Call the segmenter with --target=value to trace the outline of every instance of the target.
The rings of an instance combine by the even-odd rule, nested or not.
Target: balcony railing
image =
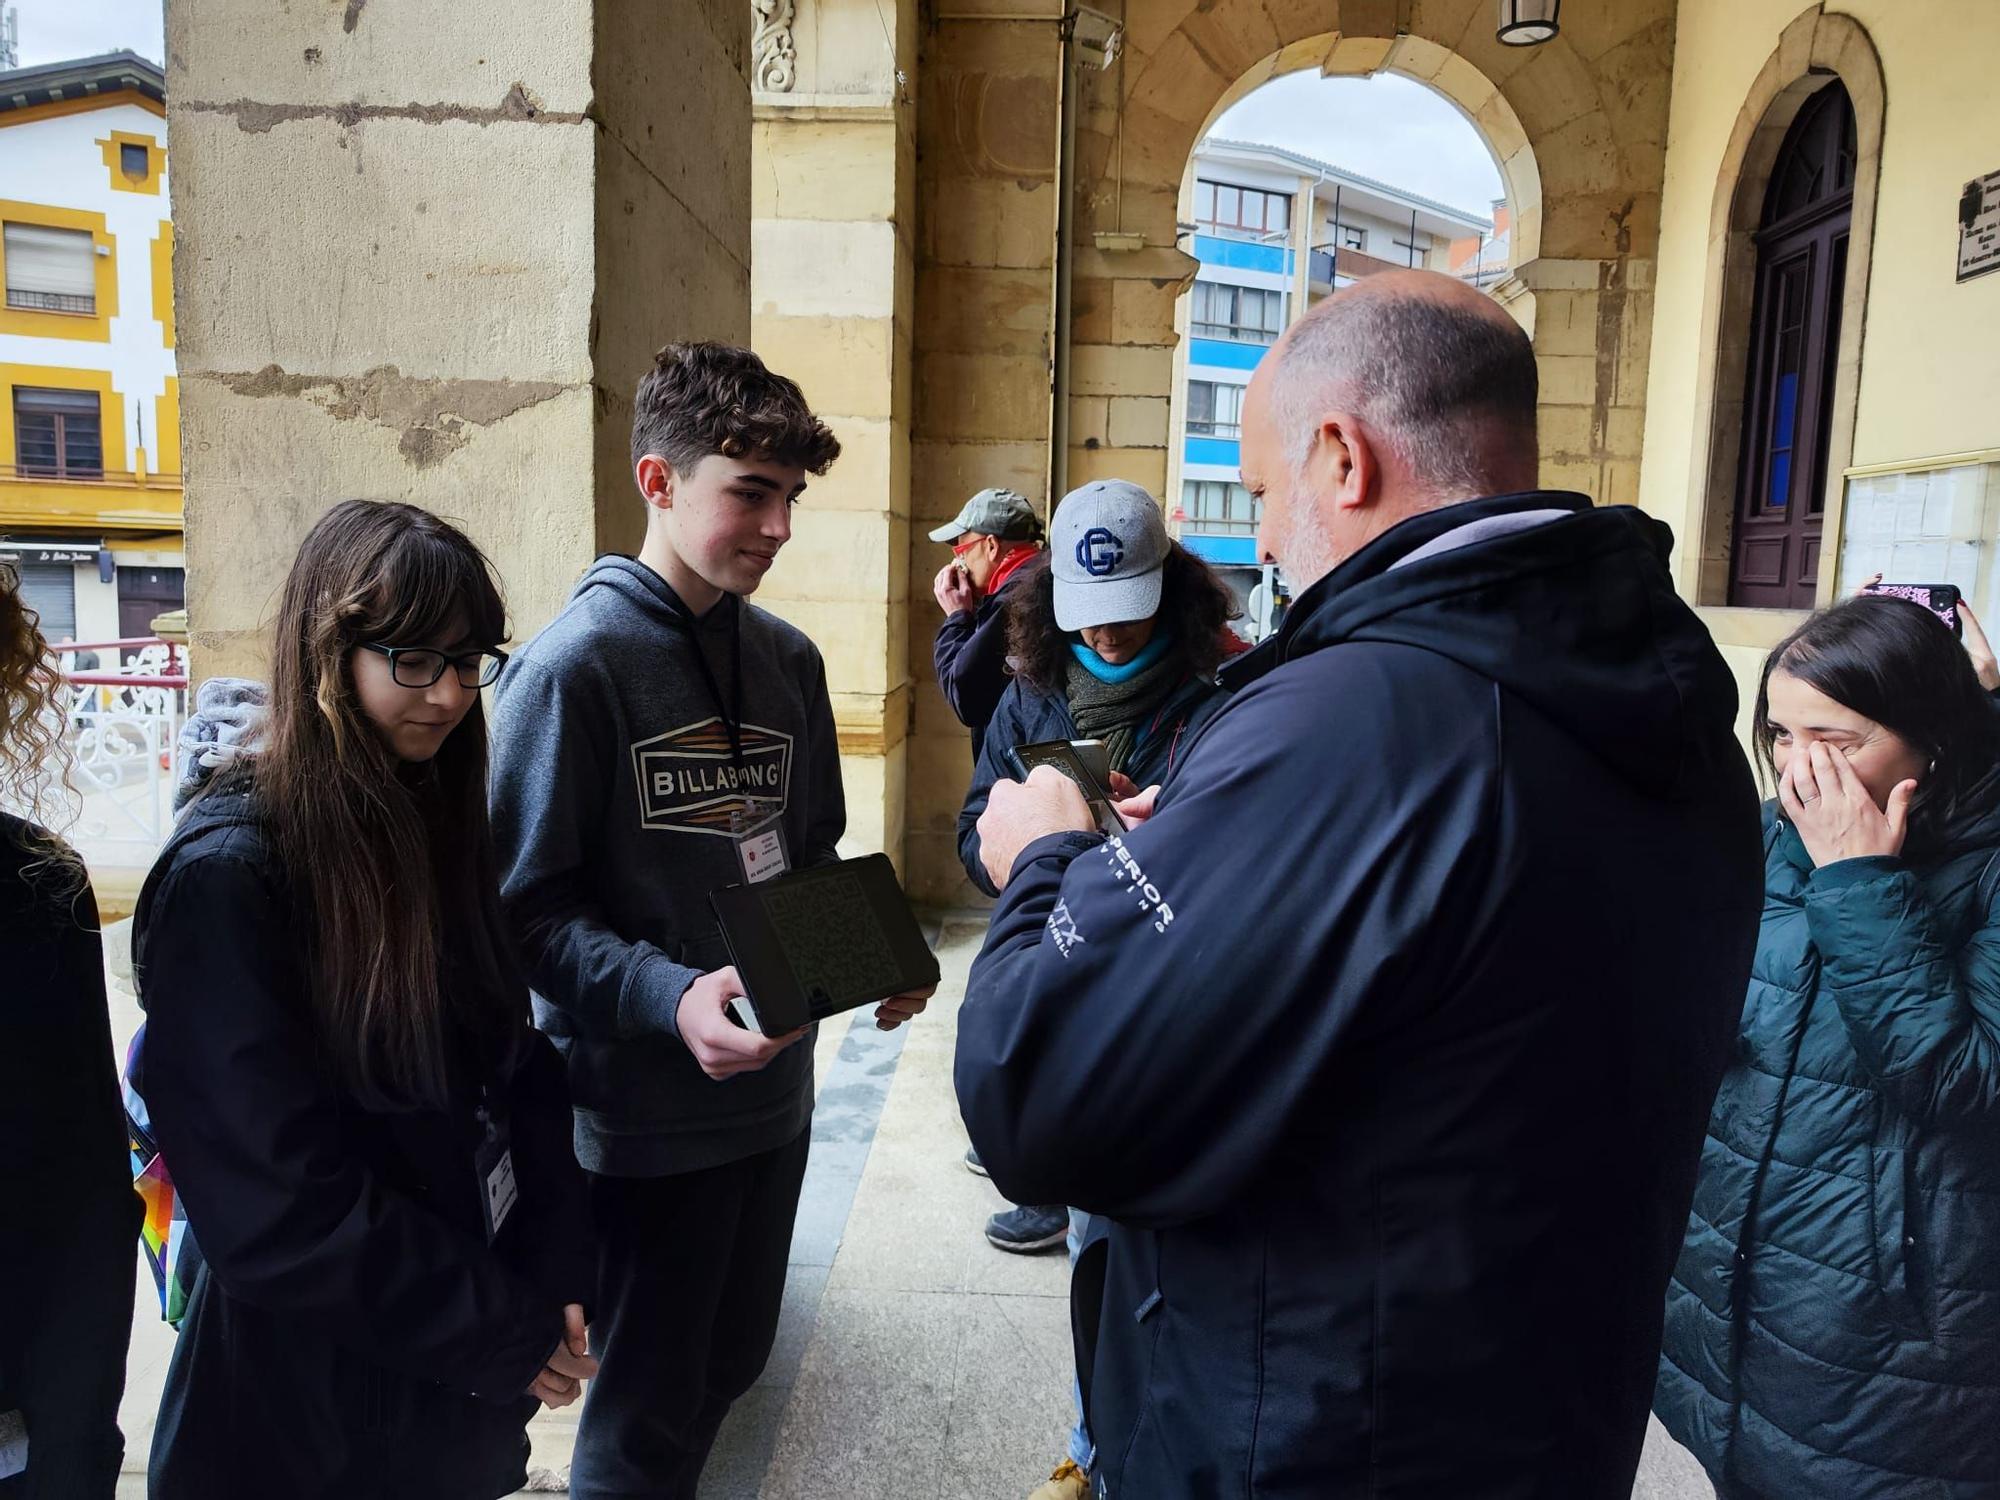
[[[1210,536],[1255,536],[1259,523],[1253,519],[1224,519],[1190,515],[1182,522],[1183,533]]]
[[[95,315],[97,308],[94,294],[66,294],[32,291],[9,287],[6,291],[6,304],[10,309],[21,310]]]
[[[1190,326],[1193,337],[1240,342],[1268,346],[1274,343],[1278,336],[1276,332],[1257,327],[1196,321]]]
[[[1206,421],[1190,418],[1185,425],[1188,435],[1212,437],[1231,440],[1239,440],[1241,433],[1240,423],[1224,421]]]
[[[1218,238],[1253,244],[1283,246],[1289,244],[1290,234],[1288,230],[1271,231],[1255,230],[1236,225],[1219,223],[1207,220],[1197,220],[1195,226],[1198,233]]]
[[[39,482],[58,481],[67,484],[128,488],[138,485],[168,488],[180,486],[181,476],[178,472],[137,474],[126,472],[108,472],[101,469],[84,469],[72,466],[58,470],[55,466],[38,464],[0,464],[0,481],[15,480]]]

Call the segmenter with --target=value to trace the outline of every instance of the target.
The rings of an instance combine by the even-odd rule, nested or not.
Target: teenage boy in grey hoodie
[[[706,899],[714,888],[834,860],[845,817],[835,730],[821,654],[799,630],[747,603],[790,534],[790,508],[840,448],[793,382],[770,372],[750,350],[692,342],[663,348],[636,393],[631,455],[649,523],[639,557],[606,556],[591,567],[556,620],[512,657],[494,693],[492,813],[506,908],[520,934],[538,1022],[568,1059],[579,1161],[590,1173],[602,1272],[591,1343],[601,1362],[581,1419],[569,1492],[582,1498],[691,1497],[723,1416],[763,1369],[775,1335],[813,1108],[811,1029],[773,1040],[735,1025],[726,1008],[741,989]],[[924,1008],[916,996],[887,1001],[875,1015],[886,1030]]]

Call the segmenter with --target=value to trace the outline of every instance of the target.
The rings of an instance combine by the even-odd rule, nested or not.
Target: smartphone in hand
[[[1860,594],[1901,598],[1917,604],[1933,613],[1958,636],[1963,635],[1963,621],[1959,612],[1961,594],[1957,586],[1948,583],[1928,584],[1891,583],[1878,581],[1861,589]]]

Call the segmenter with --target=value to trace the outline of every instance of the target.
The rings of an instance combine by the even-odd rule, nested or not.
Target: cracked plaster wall
[[[739,4],[697,0],[664,25],[653,10],[602,0],[401,5],[354,0],[177,0],[168,15],[169,133],[176,166],[176,262],[191,623],[198,672],[262,671],[264,618],[299,536],[330,502],[350,496],[409,500],[460,521],[495,561],[519,639],[546,622],[597,550],[636,545],[643,517],[626,462],[631,393],[654,348],[674,337],[747,337],[749,237],[748,15]]]

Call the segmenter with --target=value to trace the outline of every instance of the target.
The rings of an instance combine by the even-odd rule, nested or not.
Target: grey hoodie
[[[743,881],[730,815],[748,804],[752,826],[778,825],[793,869],[832,862],[845,819],[836,735],[821,657],[809,638],[770,614],[730,595],[695,619],[662,578],[634,559],[607,556],[591,566],[557,619],[512,657],[494,692],[491,817],[502,874],[502,896],[533,985],[536,1019],[568,1060],[578,1158],[588,1170],[619,1176],[667,1176],[733,1161],[785,1144],[808,1124],[813,1103],[811,1038],[789,1048],[763,1070],[716,1083],[702,1073],[675,1030],[678,1001],[693,979],[730,961],[706,898],[713,889]],[[694,653],[704,650],[730,717],[740,716],[741,769],[733,767],[723,717]],[[742,705],[734,703],[739,649]]]

